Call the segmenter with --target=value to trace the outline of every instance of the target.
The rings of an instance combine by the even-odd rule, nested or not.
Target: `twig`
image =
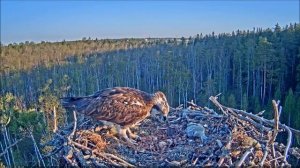
[[[53,126],[54,124],[53,132],[55,133],[57,130],[57,115],[56,106],[54,106],[53,109],[53,124],[54,122]]]
[[[265,163],[269,163],[273,161],[278,161],[276,160],[281,159],[285,156],[282,156],[275,158],[268,161]]]
[[[4,125],[5,127],[10,123],[11,119],[11,117],[9,116],[7,121]]]
[[[71,160],[65,156],[62,157],[72,166],[77,167],[78,167],[77,163],[72,162],[72,160]]]
[[[209,98],[216,106],[221,108],[222,112],[224,111],[224,107],[226,109],[230,109],[239,114],[249,117],[254,120],[259,121],[271,127],[275,126],[274,125],[274,121],[265,119],[256,115],[255,115],[251,113],[245,112],[245,111],[232,108],[230,108],[220,104],[213,95]],[[300,131],[289,127],[287,126],[282,125],[284,124],[279,123],[279,128],[282,128],[287,127],[294,133],[298,135],[300,135]]]
[[[82,149],[87,150],[99,156],[100,156],[105,159],[109,161],[115,166],[120,166],[120,165],[108,158],[99,152],[96,151],[91,149],[91,148],[84,146],[76,142],[71,140],[70,142],[76,146]]]
[[[284,151],[284,162],[287,162],[288,152],[291,145],[292,137],[292,133],[289,127],[284,124],[283,126],[284,128],[288,133],[288,137],[286,147]]]
[[[259,162],[260,167],[264,167],[263,166],[268,154],[268,148],[266,145],[266,149],[265,149],[263,157],[260,163]]]
[[[74,140],[77,127],[77,119],[76,112],[74,109],[73,113],[74,117],[74,124],[72,133],[69,135],[68,139],[70,142],[72,136],[73,141]]]
[[[241,166],[250,153],[252,153],[254,149],[252,146],[251,148],[250,148],[245,152],[241,158],[235,165],[235,167],[241,167]]]
[[[274,145],[274,144],[275,143],[271,144],[271,150],[273,159],[274,158],[276,157],[276,153]],[[277,160],[274,160],[273,165],[273,167],[277,167],[278,163]]]
[[[222,105],[216,100],[216,98],[211,96],[209,99],[218,107],[220,108],[223,113],[228,115],[228,112],[224,112],[226,111],[222,109],[225,108],[226,108],[227,111],[231,112],[232,115],[237,118],[241,120],[246,121],[250,123],[254,126],[258,128],[258,129],[262,129],[264,131],[270,131],[270,129],[265,127],[261,124],[259,124],[253,120],[249,118],[247,118],[243,116],[238,115],[234,112],[232,108],[229,108]]]
[[[217,97],[219,96],[223,93],[220,93],[215,96],[215,97],[219,98]]]
[[[205,160],[201,162],[203,163],[200,164],[201,167],[208,167],[203,164],[207,163],[211,158],[212,156],[213,158],[213,154],[209,154],[211,155],[207,156]]]
[[[270,128],[266,127],[263,125],[256,122],[250,118],[245,117],[240,115],[235,115],[236,114],[231,111],[231,109],[228,109],[228,111],[232,112],[237,118],[248,122],[250,123],[255,127],[260,130],[267,132],[271,130]]]
[[[274,144],[276,137],[278,133],[279,127],[279,114],[278,107],[279,103],[278,105],[275,100],[272,100],[273,107],[274,111],[274,126],[273,135],[270,141],[270,145]]]
[[[272,100],[272,103],[274,111],[274,125],[272,138],[270,140],[269,144],[271,147],[272,155],[274,159],[276,156],[274,145],[274,143],[276,139],[279,129],[279,113],[278,108],[279,104],[277,104],[275,100]],[[277,160],[274,160],[273,165],[273,167],[277,167],[275,166],[279,163],[277,163]],[[280,102],[279,100],[278,103]]]
[[[116,156],[108,153],[98,152],[94,150],[93,150],[90,148],[82,145],[76,142],[71,140],[70,142],[76,146],[82,149],[87,150],[107,160],[113,164],[115,166],[131,167],[135,167],[135,166]],[[119,164],[110,159],[109,157],[113,158],[114,159],[119,161],[120,162]]]
[[[189,101],[187,101],[187,104],[189,104],[194,107],[195,107],[199,106],[193,102],[193,100]]]
[[[274,133],[270,141],[269,141],[272,148],[271,147],[273,157],[276,158],[275,153],[273,145],[275,141],[279,128],[282,129],[286,130],[288,133],[288,138],[286,146],[284,153],[284,162],[287,163],[288,152],[291,145],[292,136],[292,132],[299,135],[300,133],[300,131],[289,127],[284,124],[281,124],[279,121],[279,117],[282,109],[281,106],[280,106],[278,111],[278,108],[279,100],[277,104],[274,100],[272,101],[274,109],[274,121],[265,119],[256,115],[249,113],[245,112],[245,111],[227,107],[222,105],[217,101],[216,97],[211,96],[209,99],[218,107],[222,110],[223,114],[225,109],[226,110],[230,112],[245,116],[250,118],[261,123],[274,128]],[[263,162],[260,163],[263,164]]]
[[[171,110],[173,111],[177,111],[183,109],[183,104],[181,104],[175,108],[174,107],[170,107]]]
[[[197,165],[196,164],[199,158],[198,156],[192,163],[193,165]]]
[[[102,153],[105,155],[115,159],[121,162],[122,164],[122,166],[130,167],[134,167],[134,165],[133,165],[118,157],[112,154],[108,153]]]
[[[223,113],[224,115],[228,116],[228,114],[223,108],[221,104],[217,101],[217,97],[214,97],[212,96],[208,99],[211,100],[218,108],[219,106],[219,108]]]
[[[217,167],[221,167],[225,159],[225,157],[221,157],[218,162],[217,165]]]
[[[265,110],[258,112],[256,115],[260,116],[264,114]]]

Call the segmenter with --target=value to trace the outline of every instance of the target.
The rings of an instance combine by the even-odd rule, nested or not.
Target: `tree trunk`
[[[57,129],[57,115],[56,106],[54,106],[53,109],[54,121],[54,125],[53,132],[56,133]]]
[[[7,141],[7,146],[10,146],[11,144],[10,139],[8,135],[8,132],[6,126],[4,126],[5,133],[5,137]],[[12,160],[12,164],[15,165],[14,158],[12,150],[12,148],[9,148],[9,149],[11,156]]]
[[[262,102],[263,106],[265,102],[266,90],[266,62],[264,65],[264,72],[263,77],[264,75],[263,80],[264,83],[263,84],[263,91]]]
[[[4,159],[8,167],[11,167],[10,160],[8,152],[6,152],[5,156],[4,154]],[[3,146],[1,142],[0,141],[1,151],[4,151],[5,148]]]
[[[39,150],[33,135],[31,131],[30,134],[30,135],[33,142],[34,147],[37,157],[39,164],[40,167],[40,160],[45,168],[45,164],[42,156]]]

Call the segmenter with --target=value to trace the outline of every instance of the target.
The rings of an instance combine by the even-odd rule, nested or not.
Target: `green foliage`
[[[296,104],[295,99],[292,89],[289,89],[287,96],[284,103],[284,107],[283,114],[282,119],[283,117],[283,122],[289,125],[291,125],[291,117],[293,118],[294,115],[296,111],[295,112],[296,108],[295,110]]]
[[[295,112],[293,114],[295,115],[293,116],[294,128],[295,128],[299,130],[300,128],[300,98],[299,96],[296,102]],[[300,136],[296,136],[297,143],[300,144]]]
[[[299,24],[282,27],[275,25],[275,31],[258,29],[251,31],[241,31],[231,34],[226,34],[199,36],[195,39],[191,38],[183,40],[196,41],[182,44],[178,43],[178,39],[158,39],[94,40],[86,38],[82,41],[71,42],[30,44],[30,42],[23,44],[4,46],[2,52],[3,62],[8,68],[0,76],[0,85],[3,94],[7,91],[26,97],[25,102],[28,107],[39,100],[41,106],[44,100],[48,100],[42,92],[36,93],[38,89],[43,88],[48,79],[52,80],[50,89],[53,96],[48,99],[54,101],[42,108],[49,112],[53,107],[53,103],[57,101],[54,97],[61,97],[71,95],[87,95],[103,88],[117,86],[126,86],[135,87],[150,92],[161,90],[165,91],[170,99],[170,104],[175,106],[182,103],[186,103],[187,99],[193,98],[196,102],[207,103],[207,97],[220,93],[226,94],[233,93],[239,108],[245,108],[242,102],[247,102],[254,112],[254,106],[250,105],[249,98],[258,97],[259,103],[255,103],[257,107],[263,108],[272,97],[281,98],[289,88],[295,89],[298,82],[296,81],[298,73],[295,68],[300,64],[299,51],[300,42],[295,37],[300,37]],[[35,61],[40,59],[39,53],[45,53],[44,59],[36,62]],[[21,53],[26,56],[18,57]],[[50,66],[42,66],[47,63]],[[28,52],[34,49],[30,54]],[[18,62],[11,58],[15,58]]]
[[[65,111],[61,106],[59,100],[59,99],[55,94],[52,88],[51,87],[53,83],[53,80],[51,79],[50,78],[40,90],[41,93],[38,99],[38,106],[39,106],[42,113],[43,113],[45,122],[47,125],[48,130],[53,130],[54,126],[53,120],[54,120],[53,115],[55,109],[57,113],[57,115],[58,125],[62,125],[65,121]],[[61,87],[60,89],[63,89],[60,93],[62,94],[65,90],[63,90],[67,88],[65,85],[68,78],[67,76],[64,76]],[[60,90],[56,90],[59,91],[61,91]]]
[[[15,112],[12,119],[14,121],[9,125],[9,129],[10,129],[12,133],[17,134],[21,132],[26,132],[27,130],[28,129],[32,131],[36,134],[38,135],[42,133],[45,129],[45,125],[43,121],[43,115],[41,112],[31,111],[25,111],[23,112]]]
[[[24,158],[23,156],[29,157],[29,155],[23,155],[25,154],[34,153],[31,139],[27,138],[24,138],[28,135],[29,131],[33,133],[37,140],[38,140],[42,137],[45,130],[46,129],[45,124],[43,121],[43,114],[33,109],[28,110],[22,106],[22,102],[19,98],[15,96],[8,92],[5,96],[0,96],[0,102],[1,126],[7,129],[1,129],[1,131],[7,130],[7,133],[10,138],[10,140],[15,139],[19,139],[23,138],[22,143],[22,145],[18,145],[18,149],[17,147],[12,148],[12,153],[15,162],[15,166],[24,166],[28,158]],[[7,122],[8,117],[10,122]]]
[[[249,102],[248,104],[248,98],[246,94],[243,94],[242,101],[242,105],[241,109],[248,111],[246,110],[248,110],[248,106]]]
[[[199,35],[195,38],[167,39],[146,39],[94,40],[85,37],[82,41],[65,41],[53,43],[45,42],[35,44],[28,42],[1,46],[0,69],[0,124],[4,126],[10,118],[10,122],[7,126],[10,136],[17,138],[30,129],[34,132],[34,136],[38,142],[46,142],[52,135],[54,116],[54,108],[57,112],[58,127],[69,121],[65,110],[60,105],[60,97],[89,95],[98,90],[109,87],[118,86],[125,86],[134,87],[152,93],[158,90],[165,92],[171,105],[175,107],[192,99],[199,105],[204,106],[209,104],[208,97],[222,92],[220,101],[224,104],[256,113],[266,109],[264,116],[271,119],[274,112],[270,103],[272,99],[281,100],[283,105],[283,113],[281,117],[281,121],[299,129],[300,125],[300,83],[300,24],[283,27],[276,25],[274,31],[270,29],[264,30],[260,29],[215,35]],[[27,161],[32,159],[23,153],[34,153],[30,139],[25,139],[19,151],[13,150],[16,159],[20,157]]]
[[[232,94],[230,94],[228,98],[228,106],[230,107],[234,107],[235,109],[236,105],[236,100],[234,95]]]
[[[265,113],[264,111],[263,117],[264,117],[271,120],[272,119],[274,118],[274,109],[272,104],[272,100],[270,100],[266,103],[268,104],[265,106],[263,110],[265,110]],[[260,112],[258,111],[257,111],[255,112]]]
[[[260,102],[258,97],[254,97],[256,98],[252,99],[254,103],[254,112],[257,113],[261,111],[262,111],[261,103]]]
[[[27,110],[25,109],[21,106],[22,104],[21,100],[14,96],[10,93],[8,93],[4,96],[0,98],[1,101],[0,105],[1,123],[2,125],[7,124],[9,129],[12,133],[17,134],[21,132],[26,132],[26,129],[34,129],[35,132],[40,133],[44,130],[44,124],[42,121],[42,114],[43,113],[32,110]],[[8,123],[7,123],[8,119],[9,118],[10,118],[10,122]]]
[[[66,41],[50,43],[51,42],[43,42],[35,44],[32,42],[28,42],[16,44],[16,43],[5,46],[1,45],[1,52],[0,73],[7,73],[12,71],[29,70],[34,69],[38,65],[43,65],[47,67],[51,67],[57,64],[67,64],[66,60],[72,56],[76,55],[83,62],[85,57],[92,52],[107,52],[113,50],[123,49],[127,49],[128,42],[126,38],[118,41],[112,40],[96,40],[88,39],[84,37],[82,40],[74,41]],[[129,47],[136,48],[144,45],[144,40],[140,39],[133,39],[129,41],[133,44]]]
[[[274,94],[274,99],[277,100],[283,100],[280,98],[282,98],[280,89],[277,87]]]
[[[7,95],[1,96],[0,97],[0,125],[5,125],[9,124],[10,121],[12,116],[13,116],[15,112],[20,112],[22,109],[22,105],[21,100],[17,98],[10,93],[5,94]]]

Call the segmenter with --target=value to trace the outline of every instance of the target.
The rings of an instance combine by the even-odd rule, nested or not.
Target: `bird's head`
[[[166,120],[168,115],[169,111],[170,108],[166,97],[165,94],[159,91],[154,94],[154,107],[152,107],[163,114],[163,119]]]

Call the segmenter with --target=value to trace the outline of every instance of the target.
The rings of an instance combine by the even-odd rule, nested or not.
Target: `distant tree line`
[[[50,67],[53,65],[61,65],[65,63],[66,58],[73,56],[79,57],[83,57],[96,52],[104,52],[121,49],[140,48],[149,43],[145,43],[144,39],[121,39],[117,40],[111,39],[107,39],[101,40],[88,38],[88,39],[84,37],[82,40],[74,41],[51,42],[47,42],[43,41],[39,43],[29,42],[29,41],[18,43],[9,44],[5,46],[1,44],[1,52],[0,73],[16,71],[29,70],[35,67],[39,66],[43,66]]]
[[[3,98],[9,93],[21,102],[23,109],[17,112],[21,114],[29,109],[43,118],[42,126],[50,133],[53,129],[53,116],[54,106],[58,116],[58,127],[72,120],[60,106],[58,97],[67,96],[79,96],[88,95],[104,88],[116,86],[125,86],[137,88],[149,92],[154,92],[158,90],[165,92],[172,107],[182,104],[186,107],[186,102],[192,99],[200,106],[209,106],[208,97],[222,92],[220,101],[224,104],[256,113],[265,109],[264,117],[271,118],[272,114],[271,99],[280,99],[283,106],[283,111],[280,121],[292,127],[300,129],[300,24],[291,24],[281,28],[278,24],[272,29],[255,28],[251,30],[238,30],[231,33],[212,34],[206,35],[199,34],[194,37],[175,39],[152,39],[148,40],[142,39],[110,40],[98,40],[84,39],[80,41],[72,42],[45,43],[35,44],[20,44],[1,46],[1,58],[0,93]],[[14,116],[3,108],[0,115]],[[8,125],[11,137],[17,137],[13,133],[12,128]]]

